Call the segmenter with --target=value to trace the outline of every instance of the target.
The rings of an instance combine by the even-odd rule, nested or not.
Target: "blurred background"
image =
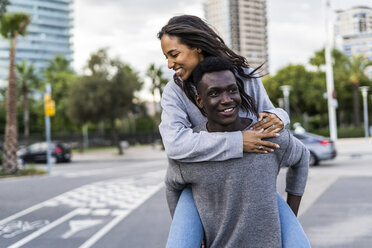
[[[23,170],[25,174],[39,174],[62,175],[71,183],[71,188],[65,185],[38,198],[27,197],[27,192],[16,191],[3,208],[1,219],[63,192],[82,185],[120,176],[133,177],[154,192],[153,177],[158,184],[167,166],[158,128],[161,112],[160,101],[163,88],[173,75],[161,50],[157,33],[172,16],[183,14],[196,15],[206,20],[222,37],[228,46],[247,59],[251,67],[255,68],[263,64],[260,71],[262,81],[273,104],[289,112],[293,133],[306,144],[312,153],[312,165],[317,165],[320,161],[335,159],[337,154],[341,159],[358,158],[367,154],[368,159],[361,162],[361,167],[370,164],[372,151],[369,141],[371,133],[372,85],[372,4],[370,0],[182,0],[175,1],[163,0],[152,1],[148,0],[127,1],[113,0],[0,0],[0,160],[3,164],[1,177],[16,175]],[[307,210],[335,180],[336,173],[328,167],[338,164],[349,174],[346,161],[325,162],[325,170],[314,179],[318,187],[313,187],[309,194],[315,196],[305,204]],[[141,210],[143,214],[149,209],[160,209],[159,216],[166,217],[166,228],[159,234],[151,234],[156,248],[163,245],[170,220],[165,208],[165,199],[157,197],[151,206]],[[335,238],[329,243],[314,229],[320,223],[313,223],[314,216],[304,211],[305,230],[311,232],[318,247],[341,247]],[[54,174],[47,167],[46,139],[51,141],[51,163],[70,162],[76,167],[57,168]],[[5,226],[11,219],[3,219],[0,223],[0,237],[4,238]],[[369,247],[370,236],[357,245],[344,247]],[[37,190],[56,181],[34,182]],[[50,222],[34,222],[34,231]],[[74,174],[90,179],[86,181],[75,181]],[[44,164],[27,170],[26,166],[37,162]],[[136,240],[127,247],[152,247],[145,244],[136,246]],[[131,211],[145,200],[147,196],[134,204]],[[19,198],[28,200],[14,207]],[[354,170],[357,176],[369,172]],[[347,228],[334,233],[347,234]],[[155,163],[156,167],[147,167],[150,161]],[[352,180],[346,185],[359,185],[357,184]],[[353,225],[358,226],[362,221],[357,220]],[[28,188],[27,184],[20,182],[23,188]],[[139,226],[137,230],[149,230]],[[93,164],[88,170],[86,164]],[[120,166],[125,163],[127,170]],[[160,170],[160,174],[150,174]]]

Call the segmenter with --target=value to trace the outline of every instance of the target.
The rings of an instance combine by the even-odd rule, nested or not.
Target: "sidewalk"
[[[150,145],[143,145],[141,146],[131,146],[123,151],[123,155],[119,155],[117,148],[108,149],[95,151],[89,151],[81,153],[73,153],[72,160],[76,161],[87,160],[105,159],[106,160],[129,159],[137,159],[141,158],[146,159],[157,159],[166,158],[165,151],[160,149],[158,146],[154,147]]]
[[[365,138],[350,138],[338,139],[336,142],[336,147],[338,155],[339,156],[350,156],[354,157],[355,156],[368,155],[372,155],[372,139],[371,137],[367,139]]]

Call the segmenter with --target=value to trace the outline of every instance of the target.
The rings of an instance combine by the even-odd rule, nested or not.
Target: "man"
[[[288,130],[282,130],[279,137],[275,138],[275,142],[281,146],[270,154],[244,154],[243,158],[234,159],[220,162],[202,162],[195,166],[194,164],[171,161],[167,173],[166,180],[168,205],[173,215],[181,190],[190,185],[205,233],[205,242],[207,247],[281,247],[281,233],[279,217],[276,184],[277,175],[281,167],[289,167],[287,174],[287,181],[288,203],[296,216],[306,183],[308,170],[309,153],[302,143],[293,137]],[[212,132],[229,132],[247,129],[253,124],[251,119],[239,117],[239,109],[243,107],[255,114],[254,103],[248,96],[241,93],[237,85],[234,70],[230,63],[224,59],[216,57],[207,57],[196,67],[193,73],[193,78],[195,89],[195,101],[200,110],[207,117],[208,122],[195,128],[195,132],[205,131]]]

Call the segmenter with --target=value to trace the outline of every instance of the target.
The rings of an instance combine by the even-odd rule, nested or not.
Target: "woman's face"
[[[177,76],[181,77],[182,80],[185,80],[189,78],[197,64],[204,59],[201,49],[191,48],[179,42],[179,38],[175,36],[170,36],[165,33],[161,39],[161,47],[163,52],[165,56],[168,61],[168,68],[174,70]]]

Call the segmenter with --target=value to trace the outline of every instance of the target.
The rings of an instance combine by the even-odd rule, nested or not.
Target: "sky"
[[[131,65],[143,77],[148,66],[152,63],[166,68],[166,61],[160,47],[160,42],[156,36],[161,27],[173,16],[183,14],[191,14],[204,18],[202,0],[104,0],[75,0],[73,7],[74,11],[74,67],[77,72],[81,73],[91,53],[96,52],[99,48],[108,47],[110,57],[118,57],[123,61]],[[270,73],[274,74],[279,69],[291,63],[300,64],[307,64],[314,52],[324,47],[325,41],[324,0],[267,0],[268,35],[269,51],[269,63]],[[345,9],[360,5],[372,7],[370,0],[330,0],[331,8],[331,21],[336,17],[332,14],[334,10]],[[145,91],[150,82],[146,81]],[[142,97],[149,97],[143,92]]]

